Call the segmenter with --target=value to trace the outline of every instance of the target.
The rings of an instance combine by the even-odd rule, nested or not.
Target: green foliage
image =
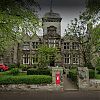
[[[95,78],[100,80],[100,74],[97,74],[96,76],[97,77]]]
[[[96,66],[97,73],[100,74],[100,66],[98,66],[97,68]]]
[[[91,43],[93,48],[92,51],[93,52],[92,61],[94,63],[94,67],[99,67],[100,65],[100,59],[99,55],[100,43],[100,33],[99,35],[100,31],[100,24],[96,26],[95,27],[90,29],[91,35]]]
[[[37,29],[39,25],[38,18],[35,12],[34,7],[36,5],[37,5],[35,1],[33,0],[0,0],[0,54],[2,51],[2,53],[7,49],[8,49],[12,46],[13,46],[16,41],[18,42],[22,40],[23,36],[22,35],[23,33],[32,32],[34,33]],[[30,6],[31,4],[31,8]]]
[[[71,66],[71,69],[75,69],[79,66],[78,65],[75,65]]]
[[[97,58],[96,67],[96,71],[97,69],[98,74],[100,74],[100,58]]]
[[[83,19],[84,19],[88,22],[98,23],[100,19],[99,17],[100,9],[100,0],[86,0],[86,10],[81,14]]]
[[[0,76],[9,75],[10,75],[10,71],[6,71],[4,72],[0,72]]]
[[[94,69],[94,68],[91,62],[89,63],[84,64],[84,67],[87,67],[89,69]]]
[[[91,69],[89,69],[89,77],[90,79],[95,78],[95,70]]]
[[[51,75],[51,70],[49,69],[37,69],[31,68],[27,70],[27,75]]]
[[[70,69],[69,74],[68,76],[71,80],[76,82],[77,80],[77,69]]]
[[[90,13],[93,14],[98,13],[100,10],[100,0],[85,0],[87,1],[86,4],[87,2],[86,6]]]
[[[38,50],[38,56],[39,60],[38,58],[39,66],[39,67],[43,68],[44,66],[48,66],[48,65],[51,61],[52,60],[58,59],[57,58],[56,56],[58,52],[58,49],[56,48],[45,46],[47,45],[43,45],[39,47]],[[53,57],[52,58],[52,59],[49,58]]]
[[[91,40],[94,47],[95,45],[95,49],[97,53],[98,52],[100,45],[100,34],[97,33],[100,33],[100,24],[98,25],[94,28],[91,29]]]
[[[82,18],[79,18],[79,21],[76,17],[73,21],[72,19],[70,25],[68,25],[68,27],[67,34],[68,32],[67,36],[68,34],[70,38],[73,39],[74,42],[76,40],[78,44],[77,48],[78,48],[81,53],[78,55],[81,55],[83,59],[83,62],[85,65],[90,63],[91,55],[91,48],[90,39],[89,35],[86,35],[86,33],[88,30],[87,31],[88,27],[87,29],[87,24],[85,19],[83,19],[83,15],[81,16]]]
[[[39,64],[35,63],[37,64],[34,64],[33,63],[32,68],[38,68]]]
[[[16,68],[17,66],[17,64],[8,64],[9,69]]]
[[[29,67],[29,65],[23,64],[21,64],[20,67],[22,70],[23,71],[27,71],[27,70]]]
[[[0,85],[4,84],[2,85],[13,84],[50,84],[52,81],[52,77],[51,76],[41,75],[33,75],[35,76],[31,75],[26,75],[22,76],[6,76],[0,77]]]
[[[20,72],[18,68],[14,68],[10,70],[10,74],[13,75],[18,75]]]

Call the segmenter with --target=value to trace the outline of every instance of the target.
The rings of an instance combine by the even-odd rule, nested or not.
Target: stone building
[[[42,21],[43,32],[43,36],[41,36],[41,37],[36,34],[30,37],[29,35],[25,34],[24,33],[24,37],[23,42],[22,42],[19,44],[15,44],[14,48],[13,48],[8,56],[2,61],[7,64],[18,63],[23,64],[34,65],[38,64],[38,56],[37,52],[38,46],[42,44],[46,44],[50,47],[56,47],[58,48],[61,55],[61,60],[57,62],[55,61],[54,61],[47,65],[50,66],[55,66],[59,65],[68,68],[72,66],[80,66],[78,65],[82,64],[81,53],[80,53],[78,41],[76,36],[71,36],[66,35],[63,37],[61,37],[61,23],[62,19],[60,15],[58,13],[54,13],[51,9],[50,12],[47,13],[43,16]]]

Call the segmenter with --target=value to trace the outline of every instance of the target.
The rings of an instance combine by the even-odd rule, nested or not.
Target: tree
[[[39,67],[47,67],[50,63],[51,62],[54,60],[54,61],[57,60],[58,60],[58,54],[59,56],[58,49],[57,48],[49,47],[47,45],[43,45],[39,47],[38,50],[38,58],[39,62],[38,60],[39,64]]]
[[[16,41],[18,42],[21,38],[22,33],[26,33],[28,34],[33,32],[34,33],[38,27],[39,25],[39,20],[36,13],[34,12],[36,12],[34,7],[39,5],[37,4],[38,3],[33,0],[0,0],[0,52],[2,53],[9,48],[10,45],[13,45],[13,42]]]
[[[93,28],[91,30],[91,40],[94,47],[95,45],[95,49],[97,53],[98,52],[100,48],[100,33],[99,35],[100,31],[100,24],[98,25],[97,25]]]
[[[94,14],[98,14],[96,13],[100,12],[100,0],[86,0],[86,6],[88,11],[93,15]]]
[[[80,15],[82,15],[82,19],[83,17],[85,21],[86,19],[87,23],[89,21],[90,22],[91,21],[93,23],[97,23],[95,24],[100,23],[100,0],[86,0],[86,10]]]
[[[90,61],[91,57],[91,49],[90,38],[87,30],[88,30],[87,24],[85,20],[81,18],[78,20],[76,17],[73,21],[72,19],[70,26],[69,24],[68,27],[67,34],[69,35],[76,36],[77,40],[78,40],[79,48],[79,58],[80,60],[81,55],[84,63],[83,67],[84,66],[89,67],[93,66],[91,64],[91,59]]]
[[[95,67],[99,64],[96,63],[98,63],[98,59],[100,59],[99,53],[98,53],[100,49],[100,33],[99,35],[100,31],[100,24],[98,25],[93,28],[93,26],[90,30],[91,34],[91,38],[92,52],[92,62],[94,67]]]

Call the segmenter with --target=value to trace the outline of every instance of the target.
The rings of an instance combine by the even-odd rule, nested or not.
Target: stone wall
[[[78,85],[79,89],[86,90],[89,88],[89,72],[87,67],[78,67],[78,76],[77,74],[78,81]]]
[[[92,79],[90,79],[89,84],[89,90],[100,90],[100,80]]]
[[[61,88],[56,86],[52,84],[42,85],[32,85],[20,84],[14,85],[16,84],[12,84],[8,85],[0,85],[0,91],[28,91],[41,90],[51,91],[54,90],[61,90]]]
[[[85,67],[78,67],[78,83],[79,89],[84,90],[100,90],[100,80],[94,79],[89,79],[89,72],[87,68]]]

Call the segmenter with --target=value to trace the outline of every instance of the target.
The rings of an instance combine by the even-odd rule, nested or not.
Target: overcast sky
[[[58,13],[59,13],[62,18],[61,27],[61,33],[63,37],[64,33],[64,32],[67,27],[67,23],[68,24],[71,22],[69,21],[77,17],[77,19],[80,14],[80,12],[83,12],[85,8],[85,0],[52,0],[53,4],[53,12]],[[39,2],[41,9],[39,12],[39,17],[42,18],[45,13],[50,11],[50,0],[36,0]],[[42,33],[42,31],[41,31],[37,34],[41,35]]]

